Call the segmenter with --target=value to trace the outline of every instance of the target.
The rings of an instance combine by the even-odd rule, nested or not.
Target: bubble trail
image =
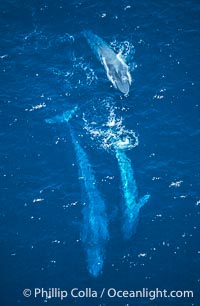
[[[118,163],[120,172],[122,187],[125,203],[125,207],[123,213],[124,222],[123,225],[123,234],[125,239],[129,239],[135,232],[137,226],[139,214],[141,207],[147,202],[151,195],[147,195],[143,196],[139,201],[138,198],[138,191],[134,174],[133,168],[132,168],[130,159],[128,158],[123,150],[116,149],[116,156]]]
[[[88,267],[89,272],[92,276],[97,277],[100,273],[102,271],[104,259],[104,252],[106,241],[109,237],[108,230],[108,224],[104,201],[103,201],[97,188],[94,174],[86,153],[83,149],[79,143],[75,138],[73,131],[70,128],[70,132],[76,155],[80,176],[81,176],[86,195],[86,203],[82,211],[83,215],[83,226],[81,235],[81,239],[86,251]]]

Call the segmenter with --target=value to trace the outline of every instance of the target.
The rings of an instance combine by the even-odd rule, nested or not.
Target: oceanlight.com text
[[[29,298],[31,297],[37,299],[41,298],[44,299],[56,299],[65,300],[70,298],[79,299],[103,299],[101,298],[108,299],[106,298],[113,299],[123,299],[129,301],[134,299],[143,298],[151,300],[160,299],[166,299],[170,298],[170,299],[174,298],[179,299],[183,298],[186,299],[190,298],[190,299],[194,297],[194,292],[191,290],[171,290],[155,288],[156,289],[151,290],[147,288],[143,288],[140,290],[123,290],[117,289],[110,287],[112,288],[104,288],[96,290],[92,288],[83,288],[85,289],[77,288],[68,289],[54,288],[47,288],[49,289],[44,288],[24,289],[23,292],[24,297]]]

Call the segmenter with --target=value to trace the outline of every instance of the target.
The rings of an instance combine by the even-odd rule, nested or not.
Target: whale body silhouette
[[[123,230],[124,238],[128,239],[135,233],[139,217],[139,213],[142,206],[146,204],[150,197],[150,195],[148,194],[139,199],[138,196],[138,191],[135,178],[134,177],[134,171],[131,165],[131,162],[129,158],[128,158],[123,150],[116,150],[116,157],[117,159],[120,172],[122,187],[125,203],[125,207],[123,213],[124,222],[123,226]]]
[[[96,182],[93,170],[89,161],[86,153],[79,143],[76,139],[73,132],[71,128],[70,129],[71,138],[74,146],[75,151],[80,175],[86,194],[86,202],[84,206],[83,211],[84,222],[82,232],[81,239],[84,244],[86,250],[88,266],[89,273],[94,277],[96,277],[100,274],[103,267],[104,257],[104,250],[106,242],[109,238],[107,216],[104,202],[96,186]]]
[[[97,277],[101,272],[103,268],[104,260],[104,251],[106,242],[109,238],[108,227],[108,223],[105,205],[104,201],[100,193],[97,188],[96,183],[95,174],[90,163],[87,155],[85,151],[80,144],[76,138],[72,129],[69,123],[73,116],[76,112],[78,108],[76,105],[73,109],[65,111],[64,113],[45,120],[46,123],[52,124],[56,124],[64,123],[68,124],[68,128],[70,133],[76,156],[78,168],[81,180],[82,187],[84,194],[85,204],[82,211],[83,215],[83,222],[81,236],[81,240],[84,245],[86,253],[89,273],[94,277]]]
[[[98,59],[100,60],[106,71],[107,76],[114,86],[116,88],[124,94],[127,95],[129,92],[130,86],[132,81],[128,66],[120,56],[120,54],[116,54],[105,41],[104,42],[101,38],[89,31],[82,32],[85,37],[88,43]]]

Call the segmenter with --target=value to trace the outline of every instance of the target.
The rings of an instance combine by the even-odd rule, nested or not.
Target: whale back
[[[98,36],[94,34],[90,31],[84,31],[83,34],[86,39],[92,50],[99,60],[101,60],[101,54],[103,49],[108,48],[109,50],[109,48],[108,44],[104,41]]]

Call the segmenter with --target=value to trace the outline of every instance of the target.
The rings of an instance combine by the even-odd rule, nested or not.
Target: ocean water
[[[0,55],[1,91],[0,95],[1,149],[1,207],[0,211],[1,247],[1,305],[11,306],[20,305],[95,305],[99,306],[130,305],[172,305],[179,306],[200,305],[199,287],[200,283],[199,209],[200,205],[199,183],[200,121],[199,102],[200,8],[199,1],[137,1],[131,0],[89,1],[17,1],[7,0],[0,3],[1,42]],[[132,79],[129,95],[125,96],[112,86],[106,75],[104,68],[94,55],[83,34],[86,29],[101,37],[116,53],[121,53],[129,67]],[[194,298],[113,298],[105,295],[100,299],[99,295],[103,288],[121,290],[156,290],[193,290]],[[98,298],[74,298],[69,296],[63,300],[54,297],[34,296],[34,288],[58,288],[64,290],[92,288],[98,292]],[[132,197],[137,201],[146,195],[150,196],[146,204],[141,207],[133,235],[126,240],[123,234],[123,226],[127,216],[131,218],[131,212],[125,213],[125,199]],[[128,145],[119,158],[115,147],[128,139]],[[23,289],[31,289],[32,297],[24,297]],[[65,122],[51,124],[55,116]]]

